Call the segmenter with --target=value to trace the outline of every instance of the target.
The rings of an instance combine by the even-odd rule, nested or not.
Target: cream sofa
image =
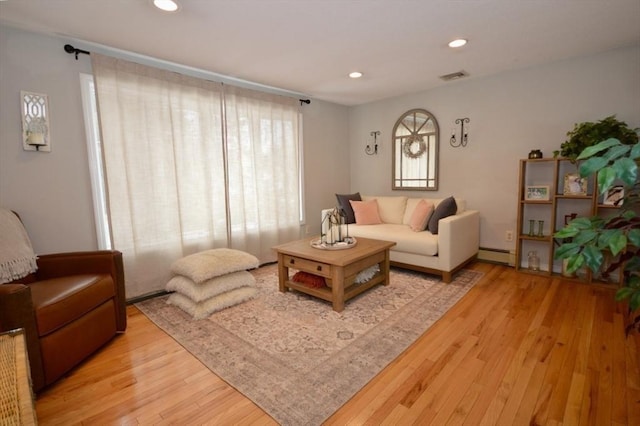
[[[398,267],[441,275],[444,282],[451,282],[453,273],[470,261],[476,258],[479,248],[479,212],[475,210],[466,210],[465,200],[454,197],[457,207],[457,214],[439,220],[438,234],[433,234],[427,230],[415,233],[409,226],[410,220],[417,204],[423,198],[410,198],[402,196],[379,197],[375,196],[362,196],[362,201],[377,199],[378,210],[382,224],[370,225],[348,224],[348,231],[350,236],[392,241],[396,242],[396,246],[392,247],[390,253],[391,264]],[[424,198],[427,202],[432,202],[436,207],[443,200]],[[327,209],[322,211],[322,218],[331,210]]]

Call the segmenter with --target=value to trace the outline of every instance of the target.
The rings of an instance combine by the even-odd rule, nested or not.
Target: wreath
[[[416,134],[413,134],[404,141],[402,148],[404,155],[409,158],[414,159],[418,158],[422,156],[426,150],[426,144],[423,139],[423,137]],[[412,148],[414,144],[418,144],[418,148],[415,152]]]

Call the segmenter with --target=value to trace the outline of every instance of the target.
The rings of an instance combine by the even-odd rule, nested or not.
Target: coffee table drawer
[[[284,266],[295,269],[311,273],[317,275],[325,277],[331,277],[332,271],[332,266],[328,264],[288,255],[284,255]]]

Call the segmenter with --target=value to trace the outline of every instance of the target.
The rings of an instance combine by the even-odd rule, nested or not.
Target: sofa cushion
[[[29,285],[31,291],[39,335],[44,336],[76,320],[111,298],[115,296],[114,285],[110,275],[98,275],[89,274],[85,275],[74,275],[46,280],[38,281]]]
[[[400,224],[383,224],[367,226],[355,225],[349,226],[349,231],[351,236],[396,242],[396,246],[391,248],[392,251],[403,252],[421,255],[433,256],[438,254],[438,236],[434,235],[427,231],[419,232],[413,232],[409,226]]]
[[[429,219],[434,210],[434,204],[424,200],[420,200],[413,212],[412,216],[409,222],[410,228],[415,232],[420,232],[425,230]]]
[[[448,197],[441,202],[437,205],[434,212],[429,220],[427,229],[434,234],[438,234],[438,224],[439,220],[456,214],[457,210],[457,205],[455,199],[452,197]]]
[[[373,225],[382,223],[379,214],[378,209],[378,205],[377,200],[373,200],[365,201],[359,201],[349,200],[353,208],[356,221],[356,224],[361,225]]]
[[[407,202],[407,197],[401,196],[382,197],[374,196],[362,196],[363,200],[369,200],[376,199],[378,203],[378,209],[380,217],[383,223],[396,224],[402,224]]]
[[[344,211],[346,219],[346,223],[349,224],[355,223],[355,217],[352,206],[349,201],[351,200],[358,201],[362,201],[361,194],[359,192],[352,194],[335,194],[336,196],[339,207]]]

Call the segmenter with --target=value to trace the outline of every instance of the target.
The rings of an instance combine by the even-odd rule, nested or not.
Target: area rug
[[[135,304],[141,311],[216,374],[255,403],[282,425],[319,425],[336,411],[422,334],[479,281],[483,273],[464,269],[455,275],[453,282],[448,284],[424,274],[396,269],[391,269],[389,286],[379,285],[346,302],[344,311],[340,313],[333,311],[330,303],[296,292],[282,293],[278,291],[277,265],[268,265],[253,271],[259,291],[258,298],[213,314],[206,319],[196,320],[175,306],[166,304],[166,296],[151,299]]]

